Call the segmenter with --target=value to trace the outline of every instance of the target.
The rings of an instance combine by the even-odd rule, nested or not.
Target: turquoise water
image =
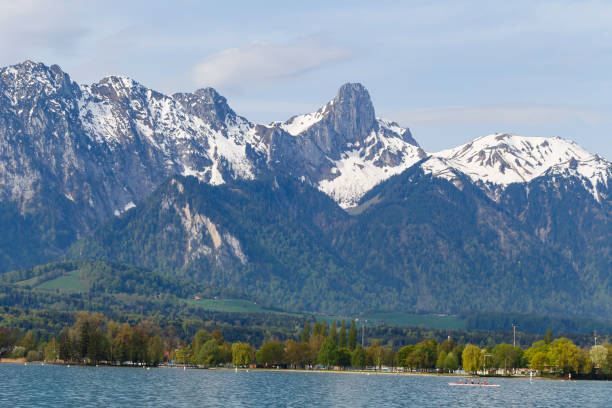
[[[400,407],[612,407],[612,382],[596,382],[586,381],[574,382],[541,380],[503,379],[490,381],[500,384],[500,388],[450,387],[447,382],[456,380],[443,377],[432,377],[350,374],[282,372],[239,372],[215,370],[150,369],[97,367],[78,367],[0,364],[0,407],[297,407],[359,407],[363,406]]]

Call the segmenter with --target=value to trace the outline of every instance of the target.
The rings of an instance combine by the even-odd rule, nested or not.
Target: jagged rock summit
[[[413,139],[408,129],[402,129],[395,123],[386,122],[381,125],[375,116],[374,107],[367,89],[360,83],[348,83],[341,86],[336,97],[316,112],[292,117],[280,126],[294,136],[302,135],[312,139],[319,148],[333,159],[338,159],[347,146],[357,146],[364,143],[373,132],[378,132],[382,128],[393,126],[395,131],[408,143],[418,147],[417,142]]]
[[[322,154],[313,161],[315,172],[308,175],[315,185],[334,199],[344,208],[353,207],[367,191],[382,181],[401,172],[426,156],[425,152],[420,148],[408,129],[400,127],[397,123],[377,118],[369,93],[363,85],[356,83],[347,83],[340,88],[335,98],[322,107],[318,111],[293,117],[286,122],[273,124],[299,139],[301,144]]]

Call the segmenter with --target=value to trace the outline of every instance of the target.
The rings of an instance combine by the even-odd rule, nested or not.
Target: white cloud
[[[194,82],[199,86],[237,87],[253,84],[265,83],[288,77],[293,77],[302,73],[325,66],[331,63],[343,60],[350,56],[350,49],[326,44],[318,39],[309,38],[285,44],[276,44],[268,42],[256,41],[242,47],[227,49],[209,57],[197,64],[192,70]]]
[[[0,2],[0,36],[1,40],[0,55],[0,65],[7,65],[17,63],[27,59],[40,60],[49,56],[66,55],[73,53],[78,43],[90,31],[75,16],[75,10],[79,4],[71,1],[30,0],[24,0],[17,2]]]
[[[540,125],[538,124],[563,123],[570,121],[579,121],[588,124],[599,124],[605,122],[610,117],[605,112],[594,109],[566,106],[518,104],[502,104],[471,107],[457,106],[413,109],[401,112],[396,115],[405,123],[413,125],[459,125],[482,124],[486,125],[521,124]]]

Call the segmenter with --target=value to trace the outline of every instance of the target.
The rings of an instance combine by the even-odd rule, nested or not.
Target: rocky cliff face
[[[368,92],[361,84],[347,83],[340,88],[336,97],[316,112],[294,117],[283,123],[274,124],[297,138],[305,151],[309,153],[306,160],[310,165],[304,175],[323,191],[345,208],[355,206],[361,197],[376,184],[408,168],[426,155],[413,138],[409,130],[401,127],[396,123],[376,118],[374,108]]]
[[[424,154],[417,146],[408,130],[391,123],[376,119],[368,91],[359,84],[345,84],[333,100],[319,111],[320,120],[310,126],[303,125],[298,135],[294,124],[303,122],[298,116],[282,125],[256,125],[237,115],[228,105],[226,99],[211,88],[167,96],[146,88],[131,79],[113,76],[91,85],[78,86],[57,66],[51,67],[29,61],[0,70],[0,133],[2,159],[0,163],[0,196],[3,200],[17,203],[23,212],[39,200],[44,188],[65,197],[77,207],[75,217],[77,233],[85,233],[107,217],[119,214],[135,205],[164,180],[175,174],[191,175],[209,184],[220,184],[231,179],[254,179],[260,174],[277,171],[292,175],[319,187],[345,207],[352,205],[373,185],[407,167]]]
[[[47,190],[55,191],[76,204],[79,209],[75,216],[83,233],[109,216],[119,214],[139,202],[164,180],[175,174],[193,175],[208,183],[219,184],[230,178],[253,179],[258,172],[257,161],[261,156],[265,162],[265,147],[259,143],[254,126],[230,110],[223,98],[210,89],[171,98],[146,88],[125,77],[110,77],[90,86],[78,86],[56,66],[50,67],[30,62],[0,70],[0,89],[3,99],[0,109],[0,139],[2,143],[2,159],[0,163],[0,196],[5,200],[16,202],[25,210]]]

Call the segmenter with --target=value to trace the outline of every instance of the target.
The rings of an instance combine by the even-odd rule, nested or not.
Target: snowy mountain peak
[[[426,156],[425,152],[419,147],[408,129],[400,127],[397,123],[376,118],[374,109],[369,93],[364,86],[358,83],[346,83],[340,87],[335,98],[316,111],[307,114],[295,116],[284,123],[272,123],[271,126],[280,128],[295,137],[300,145],[304,146],[314,172],[309,172],[308,178],[324,192],[333,198],[344,208],[356,205],[363,195],[375,185],[404,170]]]
[[[577,160],[585,160],[592,155],[574,142],[557,137],[550,138],[518,136],[504,133],[505,134],[494,134],[478,138],[473,141],[455,148],[438,152],[433,155],[446,159],[449,164],[468,175],[475,181],[480,181],[504,186],[515,182],[527,182],[541,175],[551,167],[568,161],[573,158]]]
[[[347,138],[350,137],[354,141],[366,139],[375,122],[375,113],[369,93],[363,85],[358,83],[346,83],[340,87],[335,98],[315,112],[295,116],[279,126],[289,133],[296,136],[322,121],[326,118],[329,123],[322,125],[325,126],[331,124],[334,132]]]
[[[14,105],[21,102],[30,103],[36,100],[40,97],[57,96],[61,98],[66,97],[70,98],[74,94],[79,92],[78,85],[72,82],[69,75],[62,71],[60,67],[56,65],[49,67],[41,63],[26,60],[25,62],[0,69],[0,95],[3,94],[10,99],[11,104]]]
[[[565,178],[574,177],[580,179],[585,189],[592,193],[596,200],[600,201],[602,188],[607,189],[609,180],[612,175],[612,164],[598,155],[593,155],[574,142],[558,137],[527,137],[503,133],[481,137],[458,147],[434,153],[431,158],[420,165],[425,172],[450,181],[456,180],[457,172],[461,172],[482,188],[493,199],[499,199],[499,193],[511,183],[528,183],[540,177]]]
[[[43,174],[62,174],[62,192],[78,201],[86,202],[100,214],[121,210],[130,202],[135,202],[171,174],[192,175],[207,183],[220,184],[232,179],[252,179],[263,173],[277,171],[292,175],[316,186],[346,208],[356,205],[364,194],[377,184],[403,171],[428,156],[418,145],[407,128],[376,117],[370,94],[362,84],[346,83],[340,87],[335,97],[317,111],[265,126],[256,125],[232,111],[225,98],[211,87],[168,96],[150,89],[125,76],[109,76],[91,85],[78,86],[60,67],[27,61],[0,70],[0,118],[8,118],[7,126],[0,123],[0,136],[12,144],[11,154],[25,160],[20,146],[26,143],[34,154],[26,160],[44,156],[39,173],[25,173],[29,162],[15,169],[0,167],[0,181],[11,187],[17,173],[27,180],[5,190],[8,197],[28,195]],[[573,142],[559,138],[526,137],[502,133],[485,136],[458,147],[436,153],[422,164],[423,170],[435,176],[455,180],[461,171],[488,192],[493,192],[512,183],[527,182],[545,174],[580,176],[596,195],[600,185],[607,186],[611,165],[599,157],[592,155]],[[85,192],[79,197],[75,175],[93,179],[101,174],[112,174],[103,189],[94,194]],[[52,140],[58,144],[52,151],[42,149]]]

